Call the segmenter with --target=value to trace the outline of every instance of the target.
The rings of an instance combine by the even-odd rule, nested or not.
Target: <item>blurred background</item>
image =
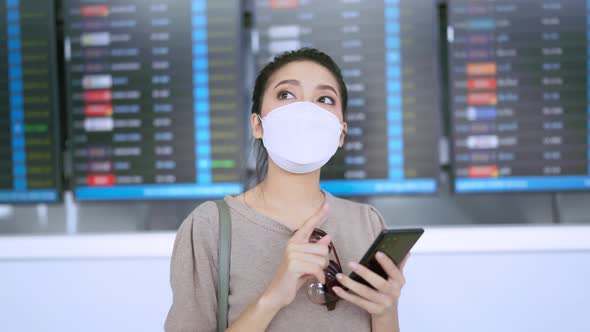
[[[409,275],[401,313],[402,329],[410,331],[556,331],[589,331],[590,324],[584,315],[590,305],[590,75],[590,2],[583,0],[521,1],[429,0],[57,0],[0,0],[0,312],[8,314],[0,320],[0,331],[161,330],[172,298],[168,283],[170,255],[175,231],[186,216],[203,201],[240,193],[255,184],[255,156],[249,128],[250,98],[257,72],[277,54],[302,47],[315,47],[331,55],[341,68],[349,91],[349,105],[344,117],[349,127],[345,145],[322,170],[322,187],[336,195],[378,207],[390,228],[420,226],[427,230],[405,272]]]

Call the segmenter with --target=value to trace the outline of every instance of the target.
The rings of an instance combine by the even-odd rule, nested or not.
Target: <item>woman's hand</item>
[[[352,262],[349,265],[355,273],[361,277],[376,289],[373,289],[352,279],[341,273],[336,276],[341,284],[350,290],[345,292],[340,286],[332,288],[339,297],[364,309],[371,314],[373,319],[393,320],[397,321],[397,305],[405,279],[403,275],[403,268],[410,255],[406,256],[398,268],[391,259],[381,252],[377,252],[376,258],[388,276],[387,280],[362,265]]]
[[[296,231],[287,243],[281,262],[270,285],[261,297],[267,303],[280,309],[289,304],[293,301],[297,292],[308,277],[314,276],[323,283],[325,283],[325,276],[323,269],[327,267],[329,261],[328,257],[329,251],[328,246],[331,240],[328,234],[315,243],[310,243],[309,239],[316,225],[317,225],[326,218],[328,211],[328,206],[324,205],[316,214],[306,221],[302,227]]]

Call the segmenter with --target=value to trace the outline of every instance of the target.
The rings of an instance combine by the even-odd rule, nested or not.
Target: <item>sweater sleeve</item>
[[[173,294],[173,302],[168,314],[165,324],[165,331],[169,332],[182,331],[215,331],[217,322],[217,256],[218,228],[216,208],[214,202],[207,202],[199,207],[182,223],[177,232],[171,260],[170,281]]]

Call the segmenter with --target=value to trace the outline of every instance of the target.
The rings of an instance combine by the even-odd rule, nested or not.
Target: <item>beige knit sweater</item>
[[[217,308],[217,272],[218,216],[217,206],[212,202],[206,202],[199,206],[187,217],[178,230],[174,246],[171,264],[171,284],[173,292],[173,302],[165,324],[165,331],[215,331]],[[229,324],[236,320],[248,306],[258,298],[270,283],[280,263],[286,244],[292,233],[288,227],[257,212],[232,196],[224,198],[230,207],[232,224],[232,244],[230,273]],[[317,226],[331,235],[346,275],[351,272],[347,265],[349,261],[359,261],[372,242],[384,227],[383,219],[373,207],[338,198],[325,193],[331,207],[327,220]],[[343,300],[339,301],[333,311],[309,301],[302,286],[291,304],[279,311],[268,327],[267,331],[352,331],[359,332],[371,330],[370,316],[366,311]]]

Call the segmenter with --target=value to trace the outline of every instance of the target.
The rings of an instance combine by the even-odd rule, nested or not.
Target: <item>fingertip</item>
[[[400,271],[404,271],[403,270],[407,262],[411,255],[411,253],[408,253],[401,263],[399,267]]]
[[[380,262],[381,263],[386,263],[388,258],[391,260],[384,252],[380,251],[378,251],[376,255],[376,257]]]
[[[317,241],[317,243],[322,244],[326,244],[326,245],[330,244],[331,240],[331,237],[328,235],[326,235],[321,238],[321,239]]]
[[[404,263],[411,257],[411,253],[409,253],[404,257],[403,262]]]

